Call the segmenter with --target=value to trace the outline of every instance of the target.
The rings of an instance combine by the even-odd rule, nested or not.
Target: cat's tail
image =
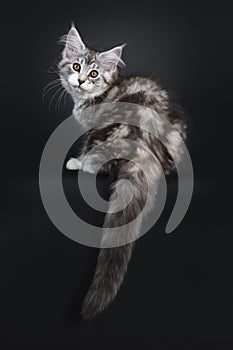
[[[154,201],[159,178],[156,174],[157,168],[152,164],[153,168],[148,169],[148,173],[154,175],[149,175],[149,181],[153,186],[153,193],[148,192],[148,179],[142,170],[137,165],[127,161],[119,170],[117,183],[110,197],[109,210],[105,217],[104,225],[105,229],[102,241],[103,246],[110,246],[114,242],[113,248],[101,248],[100,251],[96,268],[92,283],[84,300],[82,307],[81,314],[84,319],[91,319],[104,310],[114,299],[122,283],[127,270],[128,264],[131,257],[134,244],[134,240],[138,237],[139,230],[141,225],[142,215],[138,215],[147,207],[145,205],[146,199],[148,208],[150,210]],[[123,209],[115,213],[118,204],[122,205],[127,204]],[[114,243],[118,241],[123,244],[124,240],[127,244],[119,246]],[[131,185],[126,181],[118,181],[124,179],[130,180]],[[112,232],[111,228],[114,228],[114,232]],[[131,201],[128,200],[131,195]],[[117,203],[114,201],[117,197]],[[147,164],[147,168],[151,166]]]

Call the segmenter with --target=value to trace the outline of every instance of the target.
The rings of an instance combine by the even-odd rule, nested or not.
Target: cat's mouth
[[[79,85],[72,85],[73,88],[78,89],[78,88],[82,89],[83,88]]]
[[[87,91],[80,85],[73,85],[73,89],[74,88],[77,90]]]

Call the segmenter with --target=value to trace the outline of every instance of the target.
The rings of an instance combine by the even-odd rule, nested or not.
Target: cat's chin
[[[73,86],[73,89],[76,94],[83,97],[84,98],[94,98],[99,96],[103,94],[103,92],[102,91],[98,92],[96,91],[92,91],[86,90],[80,86]]]
[[[73,85],[72,88],[72,89],[75,93],[76,94],[80,95],[84,97],[87,96],[87,97],[89,96],[89,92],[82,87],[77,85],[78,86]]]

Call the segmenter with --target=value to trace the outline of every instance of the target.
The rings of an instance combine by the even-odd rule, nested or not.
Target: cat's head
[[[62,84],[69,93],[75,98],[93,98],[101,95],[108,89],[117,77],[117,67],[124,64],[121,58],[122,50],[124,45],[115,47],[107,51],[101,52],[96,52],[87,48],[83,42],[78,32],[74,26],[72,26],[67,36],[65,36],[65,46],[62,55],[62,59],[58,66]]]

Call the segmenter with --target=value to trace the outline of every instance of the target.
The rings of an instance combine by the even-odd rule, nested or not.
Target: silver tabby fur
[[[58,68],[62,85],[72,97],[74,102],[73,115],[80,124],[91,128],[93,115],[82,117],[82,112],[89,106],[106,102],[127,102],[148,107],[155,113],[149,113],[146,118],[142,116],[140,120],[141,127],[152,130],[153,134],[166,132],[159,117],[165,118],[174,126],[174,130],[166,136],[167,144],[163,144],[152,135],[136,127],[117,123],[113,116],[109,116],[108,124],[91,130],[88,135],[81,155],[77,158],[70,159],[67,164],[68,169],[80,169],[95,174],[100,164],[101,144],[105,142],[102,151],[104,155],[106,147],[106,141],[109,142],[108,150],[116,159],[107,163],[102,169],[105,173],[114,174],[116,180],[125,179],[130,180],[134,190],[132,200],[124,209],[117,213],[110,213],[115,210],[112,200],[115,195],[114,185],[109,204],[109,211],[105,217],[104,227],[109,228],[122,226],[138,216],[141,211],[148,194],[149,198],[149,210],[153,207],[161,175],[161,168],[149,159],[148,154],[139,147],[135,153],[133,162],[122,159],[123,155],[124,139],[136,140],[140,144],[144,144],[155,154],[161,165],[164,173],[168,174],[174,167],[174,158],[177,162],[182,156],[181,138],[185,138],[185,125],[181,113],[171,104],[167,92],[154,80],[142,77],[118,78],[118,66],[123,64],[121,57],[123,46],[119,46],[108,51],[100,53],[87,48],[83,42],[77,30],[73,26],[64,40],[65,46]],[[113,248],[101,248],[93,280],[82,306],[81,313],[84,319],[90,319],[103,311],[115,297],[123,281],[132,252],[134,242]],[[118,199],[123,203],[130,190],[124,182],[118,189]],[[125,232],[125,236],[137,237],[141,222],[136,220],[135,224],[131,226],[132,232]],[[153,193],[147,193],[147,182],[144,174],[137,164],[141,164],[148,177],[150,184],[154,189]],[[100,152],[84,158],[85,153],[91,150],[94,145],[99,145]],[[103,246],[108,246],[112,238],[110,233],[103,236]],[[73,69],[73,63],[78,63],[82,69],[78,72]],[[92,70],[98,71],[98,77],[92,78],[90,74]]]

